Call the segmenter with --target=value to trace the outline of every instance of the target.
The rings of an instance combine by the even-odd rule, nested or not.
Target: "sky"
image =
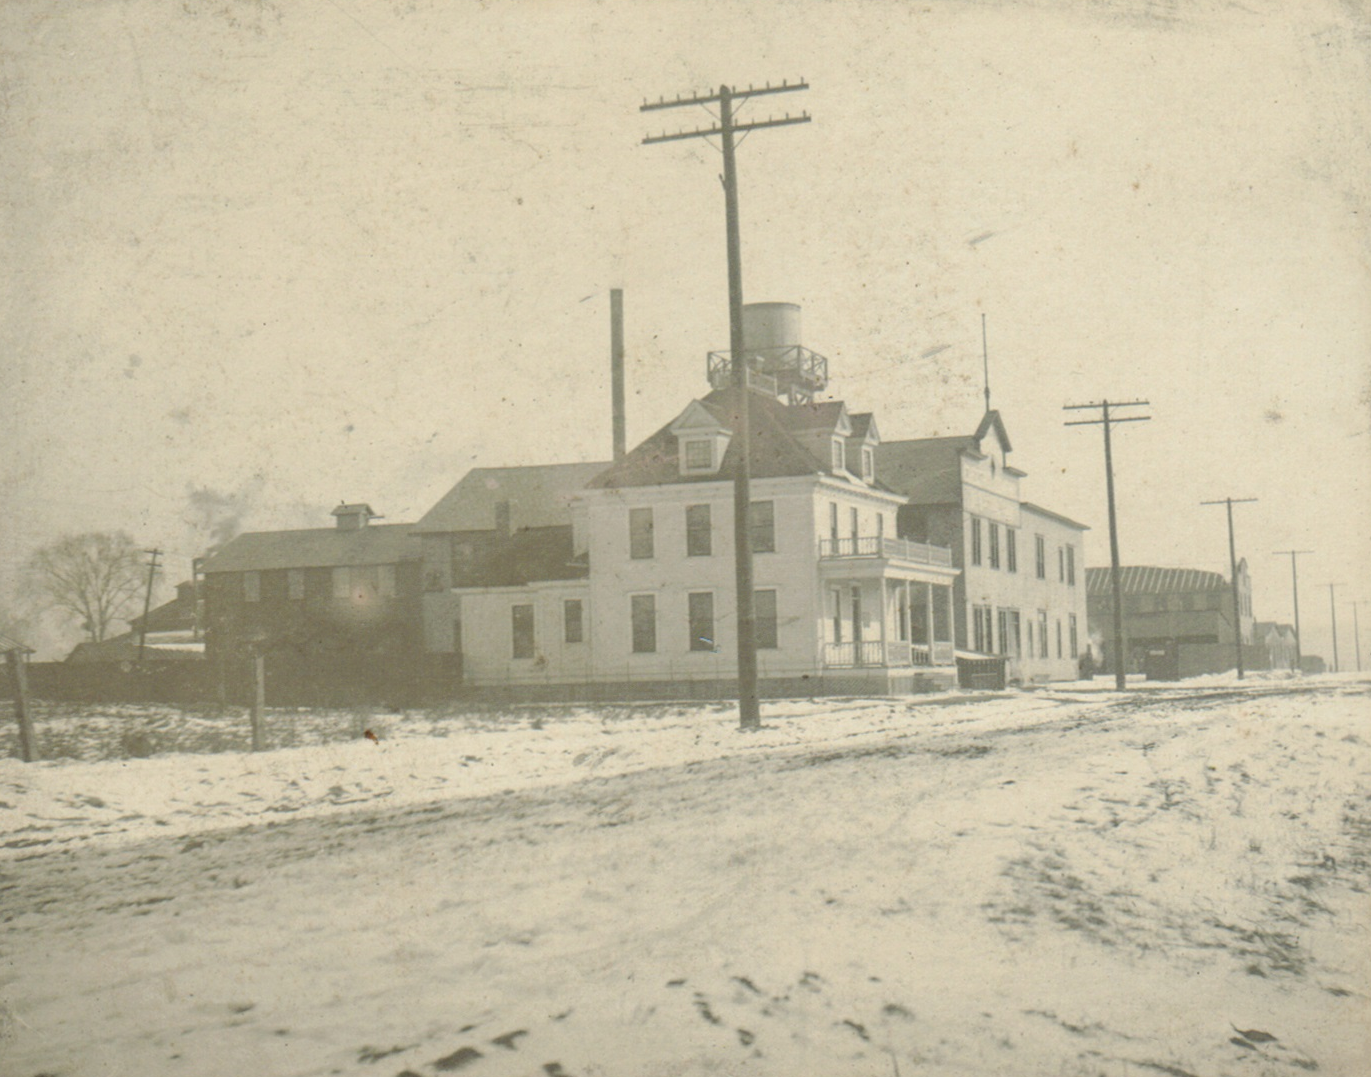
[[[1258,619],[1292,619],[1288,549],[1298,549],[1305,651],[1330,655],[1328,582],[1337,583],[1340,653],[1351,664],[1353,600],[1371,623],[1371,14],[1362,3],[1193,0],[663,2],[343,0],[301,6],[257,0],[9,2],[0,7],[0,425],[0,487],[9,508],[0,541],[0,611],[16,611],[19,570],[33,549],[65,533],[120,529],[166,552],[167,584],[189,577],[191,558],[231,531],[329,525],[337,502],[366,500],[391,521],[415,520],[471,467],[604,459],[610,455],[608,290],[625,290],[629,443],[644,439],[705,391],[705,354],[728,343],[720,155],[704,140],[643,146],[643,135],[712,122],[702,108],[639,113],[643,99],[789,78],[810,89],[752,101],[741,119],[806,110],[813,122],[750,134],[739,150],[745,300],[801,303],[805,344],[830,359],[830,396],[875,413],[885,439],[970,433],[983,411],[981,314],[986,316],[992,402],[1006,420],[1026,498],[1089,524],[1087,564],[1109,563],[1100,430],[1063,427],[1065,403],[1146,399],[1152,420],[1119,428],[1114,444],[1122,561],[1228,571],[1225,513],[1202,500],[1257,497],[1235,508],[1238,553],[1250,561]],[[51,623],[31,628],[43,648],[70,645]]]

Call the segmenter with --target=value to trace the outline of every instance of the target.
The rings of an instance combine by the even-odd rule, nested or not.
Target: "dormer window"
[[[832,467],[835,472],[841,472],[846,470],[846,463],[845,444],[842,438],[835,437],[832,441]]]
[[[861,452],[862,466],[862,477],[864,481],[869,483],[874,481],[874,452],[872,448],[868,447],[863,447]]]
[[[684,441],[684,467],[687,472],[710,471],[714,470],[713,461],[713,439],[690,439]]]

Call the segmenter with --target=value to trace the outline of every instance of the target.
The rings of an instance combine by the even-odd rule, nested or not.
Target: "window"
[[[832,467],[835,472],[846,470],[845,446],[844,441],[840,438],[835,437],[832,442]]]
[[[332,593],[334,599],[346,599],[350,597],[350,573],[347,567],[337,567],[332,570]]]
[[[582,643],[584,638],[583,629],[583,604],[581,599],[568,599],[563,602],[564,641],[569,644]]]
[[[855,541],[859,535],[859,513],[857,507],[851,507],[849,511],[849,525],[850,536],[854,541],[854,548],[852,552],[856,554]]]
[[[305,589],[305,574],[303,569],[290,569],[286,573],[288,598],[293,601],[303,600]]]
[[[998,613],[999,641],[999,654],[1010,657],[1021,657],[1020,634],[1020,616],[1017,610],[1000,609]]]
[[[244,602],[255,603],[260,601],[261,593],[261,573],[256,571],[248,571],[243,574],[243,580]]]
[[[830,537],[835,544],[839,536],[838,513],[838,505],[834,502],[829,502],[829,511]]]
[[[1006,540],[1006,568],[1009,573],[1017,573],[1017,529],[1007,527],[1005,532]]]
[[[1040,610],[1038,614],[1039,638],[1039,657],[1045,659],[1050,657],[1049,649],[1048,626],[1048,614],[1046,610]]]
[[[634,559],[648,559],[654,557],[653,522],[653,510],[649,508],[632,508],[629,514],[630,542],[630,557]]]
[[[1059,581],[1064,582],[1066,578],[1065,563],[1065,551],[1063,547],[1058,547],[1058,554]]]
[[[988,526],[989,538],[989,564],[992,569],[998,569],[1000,565],[1000,529],[998,523],[990,522]]]
[[[655,595],[649,594],[631,595],[631,615],[632,649],[634,653],[654,653],[656,649],[656,620]]]
[[[713,470],[713,447],[710,440],[688,440],[685,444],[685,465],[687,470]]]
[[[1078,645],[1078,633],[1077,618],[1074,613],[1069,615],[1069,629],[1070,657],[1074,659],[1078,657],[1079,652]]]
[[[1069,586],[1076,586],[1076,577],[1075,550],[1074,546],[1066,546],[1066,566],[1067,582]]]
[[[378,593],[383,597],[394,597],[398,594],[395,565],[386,564],[377,567],[377,577]]]
[[[974,648],[978,653],[985,654],[993,653],[992,619],[992,612],[990,606],[973,606]]]
[[[716,649],[714,638],[714,596],[711,592],[688,593],[689,651],[712,651]]]
[[[535,651],[534,622],[534,607],[530,604],[522,604],[511,607],[512,637],[512,657],[516,659],[529,659],[534,657]]]
[[[980,518],[974,516],[970,518],[971,532],[971,564],[976,565],[982,565],[982,534]]]
[[[767,552],[774,552],[776,548],[775,536],[774,503],[770,501],[751,502],[750,510],[751,548],[754,553]]]
[[[712,538],[711,507],[707,504],[686,506],[686,556],[710,556],[712,552]]]
[[[870,482],[874,480],[874,453],[871,447],[863,447],[861,452],[862,462],[862,476],[865,481]]]
[[[777,592],[773,590],[759,590],[754,592],[755,634],[757,649],[776,649],[778,645],[777,606]]]
[[[1060,660],[1063,656],[1063,641],[1062,624],[1060,618],[1055,621],[1056,635],[1056,657]]]
[[[1036,578],[1046,580],[1046,567],[1045,538],[1041,535],[1035,535],[1035,570]]]

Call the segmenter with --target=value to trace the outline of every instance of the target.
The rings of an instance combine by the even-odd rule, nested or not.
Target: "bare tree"
[[[91,641],[99,642],[107,638],[115,621],[127,618],[135,609],[145,583],[141,551],[125,532],[92,532],[67,536],[37,550],[29,560],[27,568],[28,585],[32,592],[50,608],[75,616]]]

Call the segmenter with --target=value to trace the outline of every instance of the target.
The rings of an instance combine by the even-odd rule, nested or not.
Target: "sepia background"
[[[609,459],[609,289],[626,290],[630,446],[705,392],[705,352],[728,346],[720,158],[704,141],[643,147],[664,116],[638,113],[643,98],[805,77],[812,89],[778,100],[814,122],[749,138],[739,151],[745,299],[801,303],[806,345],[830,357],[830,395],[879,412],[882,435],[894,439],[971,432],[982,412],[981,314],[987,315],[991,386],[1032,499],[1089,524],[1087,564],[1109,563],[1099,431],[1063,428],[1064,403],[1147,398],[1153,422],[1120,428],[1115,446],[1123,561],[1228,570],[1224,516],[1201,500],[1259,497],[1237,509],[1238,554],[1250,560],[1257,618],[1291,621],[1289,562],[1271,551],[1300,548],[1304,652],[1330,656],[1327,582],[1340,583],[1339,602],[1369,598],[1371,435],[1371,17],[1362,3],[1329,0],[830,3],[361,2],[296,5],[259,0],[61,3],[11,0],[0,8],[0,195],[5,273],[0,289],[0,491],[7,511],[0,551],[0,613],[20,619],[19,571],[32,549],[66,532],[121,529],[167,552],[165,585],[190,577],[190,559],[236,531],[323,525],[339,500],[370,502],[391,521],[415,520],[470,467]],[[41,657],[58,657],[75,639],[53,623],[28,624]],[[681,109],[667,123],[709,122]]]

